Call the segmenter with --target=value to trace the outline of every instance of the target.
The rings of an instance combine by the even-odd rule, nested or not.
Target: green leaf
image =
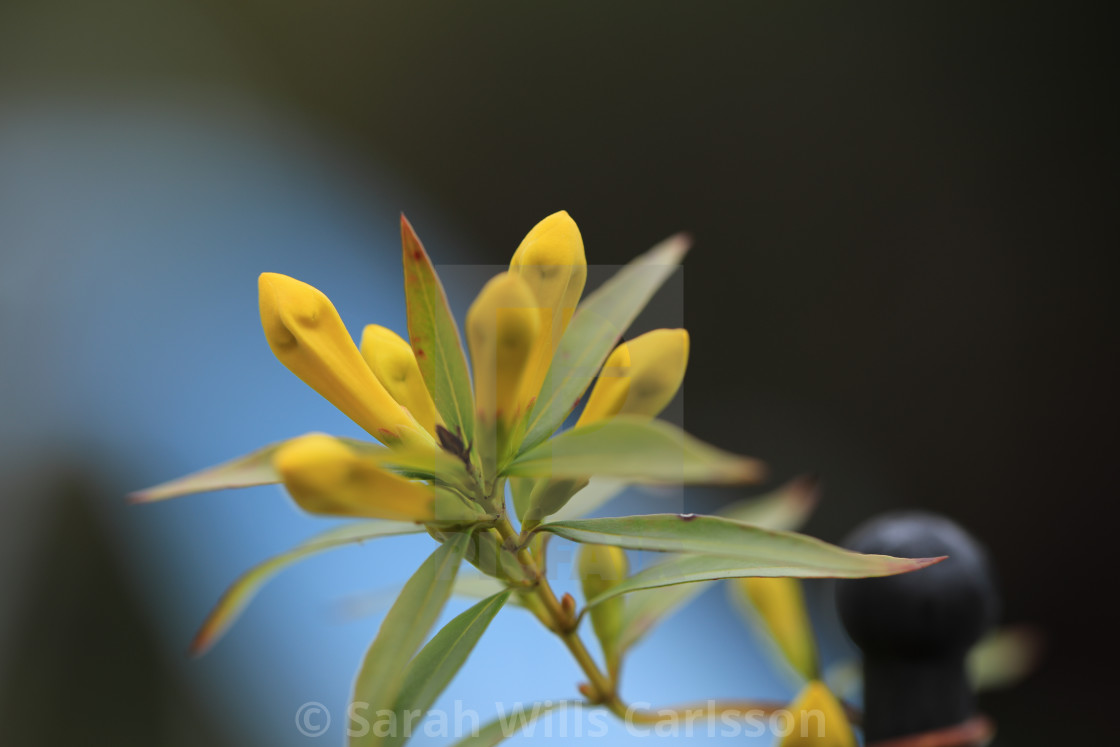
[[[618,641],[619,650],[624,652],[633,646],[660,622],[676,610],[684,606],[712,585],[708,583],[684,583],[676,585],[636,591],[627,598]]]
[[[588,485],[588,479],[547,479],[537,481],[531,494],[529,504],[523,517],[523,523],[526,528],[530,529],[538,524],[544,519],[562,509],[574,495]]]
[[[427,253],[407,219],[401,215],[402,251],[409,340],[415,354],[423,378],[436,407],[448,430],[460,436],[465,445],[473,441],[474,417],[473,396],[466,357],[457,325],[451,313],[443,287]]]
[[[270,444],[248,454],[153,487],[130,494],[129,501],[135,503],[150,503],[190,494],[279,483],[280,479],[272,464],[273,457],[280,448],[295,438]],[[384,466],[419,473],[425,477],[435,476],[457,485],[468,477],[463,464],[455,457],[442,451],[406,447],[390,448],[364,441],[347,438],[336,438],[359,454]]]
[[[604,505],[630,485],[628,481],[601,477],[593,477],[587,486],[576,494],[560,509],[553,516],[554,521],[580,518],[596,510]]]
[[[507,590],[485,599],[454,618],[437,633],[412,660],[405,671],[403,684],[393,709],[401,724],[409,711],[420,711],[420,718],[412,721],[414,728],[464,664],[490,623],[509,598],[513,591]],[[385,739],[384,745],[402,745],[408,740],[401,729],[396,735]]]
[[[997,629],[977,643],[968,654],[967,663],[968,674],[976,690],[988,690],[1004,688],[1018,683],[1035,669],[1041,655],[1043,640],[1041,631],[1031,625],[1019,625]]]
[[[527,709],[519,704],[508,714],[500,713],[499,717],[483,726],[477,733],[457,741],[452,747],[493,747],[524,729],[551,711],[577,705],[579,701],[542,701],[534,704]]]
[[[508,480],[510,486],[513,505],[515,513],[519,521],[523,521],[525,513],[528,509],[532,492],[536,482],[534,479],[513,477]]]
[[[356,679],[352,703],[363,704],[368,714],[393,707],[404,681],[404,670],[432,628],[452,592],[460,563],[466,554],[470,533],[458,533],[448,538],[420,567],[407,582],[383,621],[376,637],[366,654]],[[373,729],[355,731],[349,739],[350,746],[379,744],[381,739]]]
[[[844,578],[859,578],[888,575],[917,569],[930,564],[934,559],[907,560],[868,555],[863,556],[827,545],[837,552],[831,557],[807,547],[801,561],[788,551],[778,551],[768,558],[765,549],[760,549],[755,559],[730,557],[719,555],[682,555],[648,567],[587,602],[584,611],[611,598],[639,590],[721,579],[751,577]],[[840,557],[840,553],[853,555],[866,560]]]
[[[668,582],[679,583],[725,577],[756,576],[778,576],[854,578],[890,575],[920,569],[944,558],[903,559],[882,555],[866,555],[846,550],[806,535],[764,529],[719,517],[688,514],[655,514],[617,518],[600,518],[546,523],[537,531],[548,531],[572,541],[611,545],[640,550],[699,553],[723,557],[708,560],[709,566],[684,564],[676,567],[674,574],[690,574],[696,577]],[[619,585],[624,586],[643,574],[667,574],[663,563],[649,568]],[[720,562],[726,566],[725,576],[711,575],[719,570]],[[754,573],[743,573],[743,569],[754,569]],[[665,583],[656,583],[649,586],[669,585]]]
[[[795,479],[771,493],[755,498],[750,498],[730,504],[716,512],[719,516],[768,529],[791,531],[799,529],[812,513],[819,499],[819,481],[812,477],[801,477]]]
[[[453,595],[473,599],[483,599],[490,596],[502,593],[508,589],[507,585],[494,577],[472,571],[460,573],[456,580],[453,590]],[[510,604],[520,604],[518,598],[514,597]]]
[[[134,493],[129,494],[129,501],[135,503],[145,503],[158,501],[189,494],[278,483],[279,478],[272,466],[272,458],[276,451],[288,441],[271,443],[246,455]]]
[[[619,339],[665,281],[676,269],[688,249],[690,241],[685,235],[676,235],[664,241],[629,263],[581,303],[559,344],[537,400],[529,416],[527,432],[522,444],[523,452],[550,437],[568,416],[595,376]]]
[[[760,462],[723,451],[696,439],[668,422],[633,416],[620,416],[566,431],[522,454],[508,466],[507,473],[515,476],[565,478],[601,476],[651,483],[739,483],[755,481],[762,477],[764,469]]]
[[[192,654],[200,655],[210,648],[228,629],[246,607],[253,597],[271,577],[288,566],[310,555],[330,549],[386,536],[412,534],[425,531],[423,526],[413,523],[389,521],[364,521],[357,523],[344,525],[317,535],[291,550],[257,565],[237,579],[223,595],[194,638],[190,649]]]
[[[798,478],[770,494],[737,502],[719,511],[720,516],[767,529],[793,530],[801,526],[816,505],[818,481],[812,478]],[[619,642],[622,651],[631,648],[659,623],[717,582],[688,583],[633,592],[627,598]],[[555,515],[555,519],[568,518],[567,508]],[[569,507],[583,496],[581,492],[569,503]]]

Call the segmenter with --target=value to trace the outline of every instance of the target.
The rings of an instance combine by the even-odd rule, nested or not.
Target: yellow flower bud
[[[770,578],[742,578],[733,580],[747,596],[764,622],[771,635],[793,668],[809,680],[817,676],[817,657],[815,641],[801,586],[797,579],[781,577]]]
[[[614,587],[627,577],[629,568],[625,551],[615,546],[590,544],[582,544],[579,549],[577,563],[585,600],[590,600]],[[625,602],[623,597],[619,596],[607,600],[589,609],[593,627],[604,653],[610,673],[616,676],[619,666],[618,638],[621,632]]]
[[[618,345],[606,361],[576,426],[586,425],[618,415],[642,415],[654,418],[668,405],[680,387],[686,370],[689,350],[689,335],[685,329],[657,329]]]
[[[440,423],[433,400],[422,377],[415,355],[410,345],[392,330],[372,323],[364,329],[360,345],[360,353],[378,380],[396,402],[405,407],[426,431],[434,436],[436,423]]]
[[[363,458],[342,442],[324,434],[310,434],[285,443],[273,457],[273,465],[292,498],[301,508],[311,513],[408,521],[429,521],[436,518],[434,490],[430,486],[408,480],[382,468],[368,458]]]
[[[811,680],[788,708],[792,719],[792,726],[778,743],[778,747],[856,747],[857,743],[847,716],[841,704],[823,682]]]
[[[493,277],[482,290],[470,308],[466,318],[466,328],[474,372],[475,400],[480,419],[491,426],[496,422],[510,423],[517,414],[517,393],[531,352],[540,328],[536,299],[528,284],[520,276],[506,272]]]
[[[587,266],[582,238],[576,224],[566,211],[559,211],[540,221],[525,237],[514,254],[510,264],[510,272],[520,275],[529,285],[537,300],[540,328],[521,387],[519,402],[522,411],[527,411],[538,394],[550,366],[553,354],[579,302],[587,278]]]
[[[315,287],[281,274],[263,273],[259,280],[259,303],[263,330],[273,353],[287,368],[373,436],[386,443],[425,441],[432,444],[412,415],[393,399],[366,364],[330,300]]]

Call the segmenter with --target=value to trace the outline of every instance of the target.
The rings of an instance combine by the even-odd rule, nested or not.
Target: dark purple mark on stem
[[[697,514],[693,513],[683,513],[679,514],[679,518],[684,521],[691,521],[697,518]]]

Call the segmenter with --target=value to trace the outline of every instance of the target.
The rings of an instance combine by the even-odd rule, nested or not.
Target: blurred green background
[[[376,180],[377,219],[360,229],[391,245],[395,212],[403,209],[450,263],[504,264],[524,232],[547,213],[566,208],[580,224],[590,263],[619,264],[670,233],[687,229],[697,238],[684,273],[685,322],[693,341],[684,412],[688,429],[708,441],[767,460],[777,480],[815,470],[825,479],[824,501],[806,531],[834,542],[870,514],[904,506],[947,512],[989,545],[1004,587],[1006,620],[1040,622],[1050,646],[1042,669],[1021,687],[984,698],[1007,744],[1103,743],[1104,715],[1090,710],[1115,677],[1101,655],[1114,639],[1105,607],[1114,585],[1100,574],[1112,534],[1116,405],[1115,319],[1116,181],[1115,46],[1105,4],[1014,3],[388,3],[360,0],[0,1],[0,126],[44,106],[75,112],[66,133],[115,110],[127,133],[159,109],[189,134],[197,119],[256,110],[273,129],[298,131],[310,152],[329,151],[332,173],[361,184]],[[39,419],[26,402],[53,401],[82,366],[45,378],[36,363],[49,343],[58,274],[85,237],[39,230],[51,220],[19,222],[27,207],[67,210],[54,187],[31,193],[26,178],[40,158],[12,126],[0,133],[0,199],[11,207],[0,247],[0,394],[6,485],[0,508],[0,731],[3,744],[58,744],[80,733],[88,744],[242,744],[185,679],[150,623],[152,600],[121,569],[117,522],[97,519],[106,484],[139,487],[154,476],[126,459],[91,458],[86,440],[69,438],[72,427],[97,438],[98,424]],[[145,260],[108,268],[128,288],[150,285],[159,268],[193,260],[189,243],[161,245],[155,233]],[[282,235],[316,253],[309,270],[336,261],[335,243],[292,229]],[[190,222],[190,193],[166,206],[169,227]],[[230,399],[250,385],[231,373],[213,395]],[[60,727],[57,699],[77,694],[82,705]],[[269,411],[276,438],[297,433],[280,412]],[[227,236],[225,262],[254,264],[236,256],[239,236]],[[106,715],[99,703],[131,703],[128,715]],[[150,362],[126,353],[116,365],[141,370]],[[206,356],[204,329],[183,342]],[[235,118],[250,141],[256,120]],[[213,405],[207,417],[219,423],[227,405]],[[353,215],[370,195],[355,188]],[[105,222],[133,220],[127,206]],[[287,185],[288,174],[256,176]],[[290,201],[311,199],[285,185]],[[119,351],[136,348],[125,332]]]

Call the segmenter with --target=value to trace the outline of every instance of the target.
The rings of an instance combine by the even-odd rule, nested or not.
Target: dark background
[[[525,231],[543,215],[564,208],[580,223],[590,263],[619,264],[673,231],[689,230],[697,244],[685,263],[685,321],[694,341],[686,391],[686,426],[699,437],[769,461],[776,480],[815,470],[825,479],[824,501],[806,531],[836,542],[871,514],[905,506],[949,513],[987,543],[1003,583],[1006,620],[1043,625],[1049,648],[1040,671],[1016,689],[985,696],[981,705],[1000,722],[1004,744],[1105,743],[1102,721],[1116,672],[1104,655],[1114,649],[1113,584],[1102,571],[1114,530],[1116,386],[1113,255],[1116,249],[1114,25],[1106,20],[1107,4],[1007,3],[404,3],[243,0],[197,4],[206,17],[241,54],[254,88],[363,152],[352,168],[381,164],[426,206],[400,205],[418,227],[440,215],[463,229],[462,245],[483,249],[462,261],[503,264]],[[111,3],[120,16],[86,10],[71,59],[63,52],[20,81],[29,86],[124,77],[212,81],[224,72],[201,48],[147,49],[144,22],[126,3]],[[95,42],[108,29],[129,42],[122,47]],[[14,18],[31,4],[6,1]]]

